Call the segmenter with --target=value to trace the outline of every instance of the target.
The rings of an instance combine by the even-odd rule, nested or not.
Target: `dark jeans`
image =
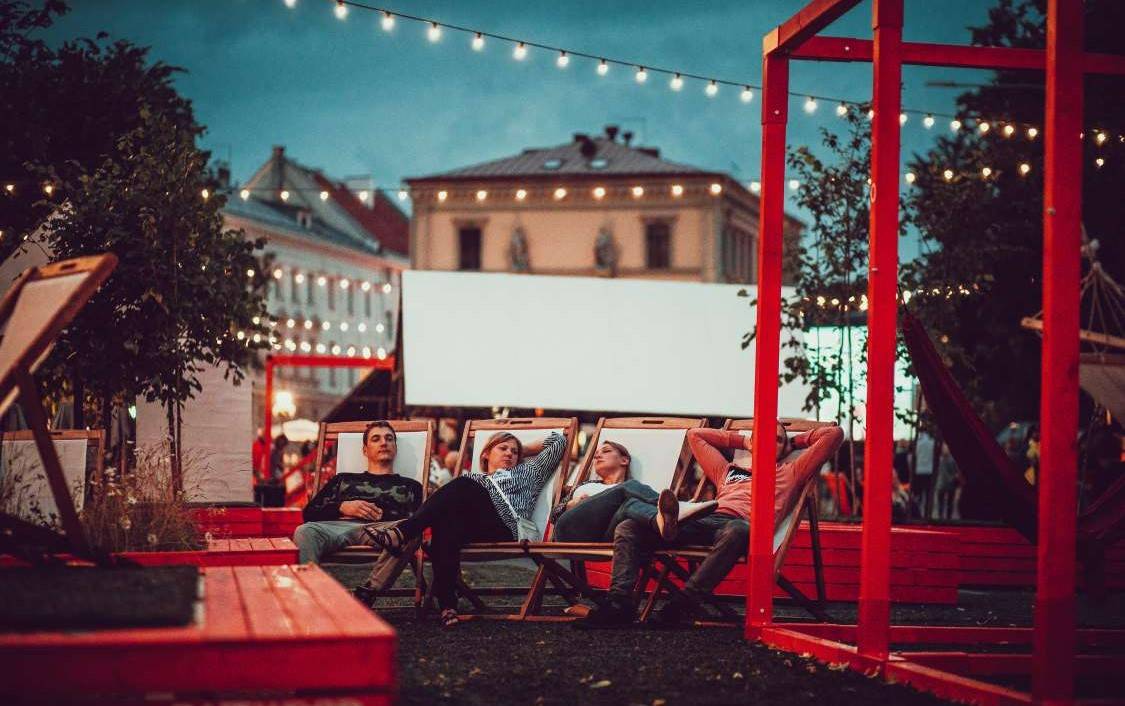
[[[397,525],[407,540],[419,537],[426,528],[432,529],[429,553],[433,568],[433,592],[441,609],[457,608],[455,583],[460,571],[460,549],[472,542],[513,541],[512,533],[497,514],[487,490],[469,477],[458,477],[435,491],[411,518]]]
[[[565,511],[555,524],[551,540],[562,542],[593,542],[610,541],[618,524],[627,519],[651,521],[657,512],[656,504],[659,494],[653,489],[637,480],[631,479],[613,486]]]
[[[749,533],[749,521],[724,514],[713,514],[681,525],[676,541],[671,545],[713,545],[712,550],[684,585],[684,592],[695,597],[706,596],[719,584],[748,549]],[[630,600],[640,568],[651,560],[654,551],[663,544],[658,533],[649,521],[625,520],[618,525],[614,535],[614,549],[610,595]]]

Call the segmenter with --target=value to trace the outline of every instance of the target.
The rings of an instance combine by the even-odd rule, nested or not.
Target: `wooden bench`
[[[354,600],[340,584],[314,565],[210,567],[203,569],[201,598],[194,624],[184,627],[0,634],[0,664],[4,664],[4,679],[0,681],[0,703],[27,701],[50,703],[82,698],[99,703],[134,703],[157,693],[176,701],[213,699],[234,695],[250,704],[255,697],[268,697],[279,702],[294,694],[313,703],[326,696],[341,703],[392,704],[395,681],[396,634],[388,624]]]
[[[296,546],[289,538],[237,538],[233,539],[215,539],[208,542],[206,549],[186,551],[125,552],[119,555],[144,566],[156,566],[186,564],[204,567],[233,566],[272,566],[297,563],[298,551]],[[5,555],[0,557],[0,568],[24,565],[20,560]]]

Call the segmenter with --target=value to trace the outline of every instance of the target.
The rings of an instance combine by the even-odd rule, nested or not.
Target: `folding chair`
[[[33,431],[0,432],[0,476],[8,484],[8,474],[19,474],[23,488],[19,497],[9,499],[9,506],[2,511],[27,520],[36,507],[41,518],[58,517],[58,509],[54,502],[38,452]],[[82,511],[90,479],[101,479],[104,460],[104,429],[90,430],[50,430],[49,434],[69,489],[72,493],[76,511]]]
[[[814,473],[801,487],[794,489],[795,499],[790,502],[788,512],[776,519],[773,544],[775,577],[778,585],[799,605],[823,623],[830,620],[823,608],[825,593],[822,556],[820,546],[816,485],[818,474]],[[654,556],[654,562],[661,566],[656,589],[652,591],[640,615],[642,622],[650,616],[661,593],[676,594],[692,600],[670,579],[674,576],[682,582],[687,580],[698,565],[711,553],[711,546],[684,546],[659,550]],[[791,581],[780,573],[790,544],[800,524],[802,511],[806,511],[810,531],[817,596],[815,601],[811,600]],[[822,427],[835,426],[831,423],[797,419],[782,421],[791,436]],[[736,623],[743,619],[729,607],[711,594],[703,600],[719,611],[723,617]],[[748,435],[753,431],[754,423],[752,419],[726,420],[723,429]],[[741,449],[735,451],[732,462],[744,467],[750,466],[750,452]],[[778,463],[791,462],[807,449],[796,449]],[[710,482],[704,476],[701,480],[694,496],[699,497]],[[680,565],[680,560],[689,564],[687,569]],[[747,561],[744,556],[739,563]]]
[[[327,464],[334,461],[335,474],[367,472],[366,459],[362,453],[363,433],[371,421],[320,423],[310,500],[329,479],[325,469]],[[395,474],[418,481],[423,486],[423,502],[429,493],[429,474],[434,426],[433,420],[387,420],[396,433],[397,453],[393,466]],[[383,550],[364,545],[355,545],[326,556],[322,563],[343,563],[350,564],[373,562]],[[416,588],[409,591],[419,601],[425,584],[421,569],[421,549],[410,564],[416,579]],[[392,589],[386,595],[404,595]]]
[[[551,431],[562,433],[566,439],[566,445],[558,467],[539,495],[532,518],[545,538],[550,534],[549,519],[550,511],[560,497],[564,478],[569,467],[578,425],[577,418],[544,418],[472,420],[465,425],[457,467],[457,473],[480,471],[477,451],[494,435],[501,432],[511,432],[524,444],[544,439]],[[479,617],[500,617],[506,619],[525,619],[531,611],[533,598],[542,590],[544,579],[539,569],[529,589],[517,587],[503,587],[485,591],[473,589],[459,579],[456,590],[477,609]],[[506,541],[470,544],[461,550],[461,562],[486,562],[526,557],[528,542]],[[525,599],[518,613],[497,615],[480,597],[486,593],[493,594],[525,593]],[[428,591],[421,607],[424,611],[432,600]]]
[[[686,430],[703,426],[706,420],[700,418],[645,417],[600,418],[575,479],[574,486],[589,481],[593,472],[593,456],[600,445],[607,441],[620,442],[631,454],[630,477],[658,491],[670,489],[679,494],[692,460],[686,441]],[[567,542],[545,541],[527,545],[528,556],[539,566],[539,571],[573,607],[583,597],[593,600],[596,596],[585,578],[585,562],[612,560],[613,548],[612,542]],[[543,585],[530,599],[529,612],[537,613],[541,607]],[[639,590],[647,584],[647,572],[637,584]],[[564,568],[560,561],[570,561],[570,570]]]
[[[112,253],[68,260],[27,270],[16,280],[0,302],[0,323],[5,329],[0,345],[0,416],[18,398],[46,476],[65,537],[53,531],[9,515],[0,515],[0,551],[17,552],[31,543],[42,546],[50,553],[67,551],[77,557],[90,559],[102,564],[118,563],[115,559],[90,547],[84,532],[48,427],[48,421],[33,373],[45,358],[58,335],[71,322],[116,266],[118,260]]]

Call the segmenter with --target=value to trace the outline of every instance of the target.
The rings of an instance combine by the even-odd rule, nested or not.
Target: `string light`
[[[385,325],[382,323],[377,323],[375,329],[376,332],[382,334],[385,330]]]
[[[384,10],[381,20],[381,26],[384,31],[389,32],[393,30],[395,26],[395,16],[391,13]]]
[[[526,199],[527,193],[526,189],[518,189],[515,194],[516,201],[522,201]]]
[[[430,42],[435,43],[441,40],[442,32],[440,25],[436,22],[431,22],[429,29],[427,31],[427,37]]]
[[[835,110],[837,116],[841,117],[845,116],[848,112],[848,107],[845,103],[841,102],[837,106]]]
[[[361,190],[358,195],[359,199],[363,202],[367,202],[369,198],[369,192],[366,190]]]
[[[909,118],[906,112],[901,112],[899,118],[900,126],[905,125],[908,121]]]
[[[294,328],[296,324],[295,320],[293,318],[289,318],[286,323],[286,327],[290,329]]]
[[[285,3],[286,7],[291,9],[295,7],[297,3],[297,0],[284,0],[284,5]]]
[[[473,50],[479,52],[483,50],[485,43],[484,37],[480,32],[476,33],[471,42],[471,46]]]
[[[950,127],[951,131],[956,132],[962,128],[963,124],[959,119],[953,119],[950,123]]]
[[[1099,146],[1105,143],[1108,138],[1107,134],[1104,132],[1099,132],[1096,134],[1095,141]]]
[[[603,76],[607,75],[609,68],[607,61],[605,59],[601,59],[596,69],[599,76]]]
[[[986,166],[981,169],[982,178],[989,178],[992,174],[992,170],[990,167]]]
[[[556,61],[556,65],[561,69],[566,69],[570,62],[569,56],[566,51],[561,51]]]
[[[761,183],[758,181],[752,181],[750,184],[750,191],[755,194],[760,193],[761,187]]]
[[[637,83],[644,83],[647,79],[647,73],[646,69],[642,66],[638,66],[635,75],[635,79]]]
[[[678,184],[673,184],[671,187],[671,193],[673,197],[679,197],[683,195],[684,189],[682,185]]]
[[[294,281],[298,284],[303,284],[306,280],[306,276],[302,273],[297,273],[294,278]]]
[[[342,20],[346,19],[348,12],[348,8],[341,0],[337,0],[334,12],[337,19]]]
[[[240,191],[240,195],[241,199],[245,201],[249,199],[250,195],[250,191],[247,189],[243,189]]]
[[[1027,130],[1027,135],[1028,139],[1033,140],[1037,137],[1039,130],[1035,127],[1029,127]]]
[[[246,276],[249,278],[253,278],[255,274],[255,270],[252,268],[248,268],[246,271]],[[254,322],[256,325],[258,322],[256,319]]]
[[[326,321],[324,321],[321,326],[322,330],[326,331],[330,330],[331,326],[330,322]]]
[[[705,87],[705,92],[708,97],[713,97],[717,95],[719,89],[717,83],[713,80]]]
[[[379,347],[376,352],[377,358],[384,361],[387,357],[387,352],[385,348]]]
[[[803,107],[805,112],[809,114],[814,113],[817,109],[817,103],[815,99],[811,96],[807,97]]]
[[[744,103],[748,103],[752,101],[753,97],[753,92],[749,86],[744,86],[740,94],[740,100]]]
[[[360,322],[357,326],[357,331],[360,333],[365,333],[367,328],[367,327],[366,323],[362,322]]]
[[[321,191],[320,194],[320,199],[323,201],[327,201],[329,197],[329,192],[327,191]]]
[[[912,172],[906,172],[904,176],[906,182],[910,184],[915,183],[916,179],[916,175]]]
[[[481,203],[487,199],[488,193],[486,190],[478,190],[476,193],[476,200]]]
[[[290,192],[287,190],[282,190],[279,195],[283,202],[287,202],[290,197]]]
[[[523,42],[519,42],[513,50],[513,55],[514,59],[521,61],[525,59],[527,55],[527,47]]]
[[[644,187],[639,185],[632,187],[631,191],[634,198],[638,198],[643,197],[644,193]]]
[[[1095,163],[1096,167],[1100,169],[1100,168],[1104,166],[1105,162],[1105,158],[1099,157],[1095,159]]]
[[[946,169],[943,173],[944,178],[947,182],[951,181],[954,177],[954,172],[950,169]]]
[[[7,183],[5,186],[5,191],[10,194],[14,192],[15,188],[15,184],[11,183]]]
[[[600,200],[606,195],[606,188],[599,186],[593,189],[593,195],[595,199]]]
[[[716,196],[721,194],[723,188],[720,183],[716,182],[711,184],[709,188],[711,194]]]
[[[318,276],[316,281],[317,285],[321,287],[325,287],[327,283],[327,278],[322,275]]]
[[[1003,133],[1006,138],[1010,138],[1015,132],[1015,128],[1012,124],[1007,124],[1003,129]]]
[[[305,320],[305,321],[303,325],[304,329],[309,330],[313,329],[314,323],[312,320]]]
[[[388,282],[383,284],[382,290],[384,294],[389,294],[392,290],[392,285]]]
[[[341,332],[347,332],[349,328],[349,326],[347,322],[342,321],[339,325]]]
[[[54,188],[52,184],[48,183],[43,186],[43,191],[47,196],[51,196],[53,194]]]
[[[201,196],[204,201],[208,200],[210,196],[210,192],[208,188],[203,188],[201,191]]]
[[[869,109],[867,112],[866,116],[869,121],[873,120],[875,113],[873,109]]]
[[[400,189],[397,193],[398,197],[400,201],[405,201],[408,196],[408,192],[404,189]]]
[[[437,191],[437,200],[440,202],[445,202],[448,196],[447,191],[443,190]]]
[[[923,125],[926,129],[930,129],[934,126],[935,122],[935,117],[931,114],[927,114],[923,119]]]
[[[682,88],[684,83],[682,77],[679,73],[676,73],[670,81],[669,85],[672,91],[680,91]]]
[[[990,124],[986,121],[981,121],[978,125],[978,129],[981,134],[987,134],[991,128]]]
[[[344,290],[348,289],[350,285],[350,281],[346,278],[342,278],[339,282],[340,288]]]
[[[561,200],[565,198],[567,194],[567,189],[560,187],[555,189],[554,196],[555,200]]]
[[[283,270],[280,268],[275,268],[272,273],[274,280],[280,280],[283,275]]]
[[[371,289],[371,285],[370,281],[364,280],[361,285],[361,291],[365,293]]]
[[[1019,172],[1021,176],[1026,176],[1031,170],[1031,164],[1024,162],[1019,165]]]
[[[797,190],[800,186],[800,182],[796,179],[790,179],[788,182],[788,186],[790,190]]]

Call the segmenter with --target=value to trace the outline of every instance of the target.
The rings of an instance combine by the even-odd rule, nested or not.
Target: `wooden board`
[[[209,541],[207,550],[191,551],[125,552],[121,555],[145,566],[154,566],[186,564],[204,567],[233,566],[266,566],[297,563],[298,551],[296,546],[289,538],[245,538],[241,539],[214,539]],[[0,557],[0,569],[24,564],[20,561],[6,555]]]
[[[274,696],[299,692],[307,699],[319,694],[341,698],[354,695],[376,704],[393,692],[396,635],[389,625],[354,600],[347,591],[317,566],[279,566],[205,567],[202,599],[196,622],[188,627],[105,630],[73,633],[47,632],[0,635],[0,660],[6,677],[0,681],[0,703],[22,700],[54,701],[80,697],[123,703],[157,691],[190,700],[234,694],[252,696],[259,691]]]

